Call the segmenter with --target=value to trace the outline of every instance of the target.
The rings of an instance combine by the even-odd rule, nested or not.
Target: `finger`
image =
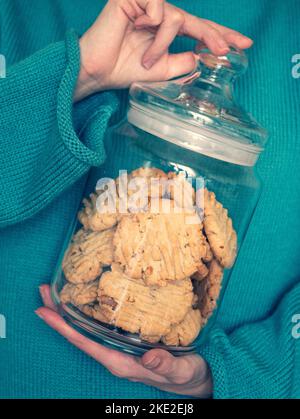
[[[142,358],[142,362],[145,368],[149,369],[156,374],[161,375],[168,379],[171,383],[178,384],[185,384],[191,382],[194,378],[196,368],[194,362],[188,362],[188,359],[185,357],[175,357],[168,352],[164,350],[160,349],[153,349],[146,353]]]
[[[187,13],[184,13],[185,20],[182,29],[182,33],[193,38],[201,41],[205,43],[212,53],[216,55],[224,55],[229,52],[229,46],[227,42],[222,35],[219,30],[208,23],[202,19],[196,17]]]
[[[211,21],[210,21],[203,19],[204,22],[208,23],[213,27],[219,31],[225,39],[229,45],[234,46],[241,49],[245,49],[251,47],[253,43],[252,39],[244,35],[239,32]]]
[[[253,44],[253,40],[238,33],[234,31],[230,31],[224,35],[224,37],[229,45],[233,46],[240,49],[245,49],[250,48]]]
[[[183,52],[185,53],[174,54],[170,54],[168,58],[168,63],[167,67],[168,69],[166,74],[165,77],[166,80],[181,76],[185,74],[187,74],[191,72],[195,69],[196,65],[196,59],[195,55],[191,52]]]
[[[164,0],[151,0],[146,3],[145,7],[145,11],[146,13],[141,16],[140,16],[135,20],[135,24],[136,28],[139,28],[147,26],[156,26],[160,25],[163,20],[164,14]]]
[[[52,310],[46,307],[42,307],[36,310],[36,314],[47,324],[56,331],[64,337],[71,343],[107,367],[111,367],[113,363],[120,359],[116,359],[116,354],[119,358],[119,356],[124,355],[116,351],[111,350],[85,337],[68,325],[60,315]]]
[[[148,49],[144,55],[142,62],[145,68],[149,69],[154,65],[165,52],[167,52],[170,45],[178,33],[182,25],[184,20],[183,15],[179,12],[175,11],[174,13],[169,13],[165,16],[164,20],[160,26],[153,42]]]
[[[112,61],[111,66],[113,66],[119,55],[120,49],[124,40],[124,34],[125,34],[129,24],[129,19],[125,11],[120,7],[118,2],[112,2],[108,1],[93,25],[85,33],[80,39],[81,49],[81,58],[83,63],[85,63],[85,67],[94,68],[98,68],[100,62],[107,60],[107,51],[109,51],[109,55]],[[105,48],[98,48],[99,40],[101,40],[105,38]]]
[[[155,383],[162,384],[169,382],[164,378],[144,368],[139,359],[112,349],[107,348],[87,338],[79,333],[67,324],[60,315],[46,307],[42,307],[36,310],[36,314],[47,324],[61,335],[67,339],[68,341],[106,367],[111,373],[118,377],[130,379],[133,381],[139,381],[154,385]]]
[[[44,284],[39,287],[39,291],[43,302],[44,306],[49,308],[52,310],[57,311],[57,308],[52,299],[51,295],[51,291],[49,285],[45,284]]]
[[[144,10],[135,2],[130,3],[130,2],[127,1],[120,5],[120,6],[122,10],[130,21],[135,22],[136,19],[144,14]]]

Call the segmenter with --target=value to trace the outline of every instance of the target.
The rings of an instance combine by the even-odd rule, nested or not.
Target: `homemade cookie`
[[[201,281],[206,278],[209,272],[209,270],[206,264],[200,262],[197,267],[197,271],[192,275],[192,279],[199,281]]]
[[[151,180],[152,179],[167,178],[167,174],[163,171],[159,169],[152,167],[141,167],[131,172],[130,176],[133,177],[143,177]]]
[[[202,321],[202,317],[199,309],[193,309],[191,308],[188,312],[183,321],[176,325],[172,326],[170,332],[162,338],[162,342],[167,345],[172,346],[187,346],[195,340],[199,333],[201,329]]]
[[[206,253],[206,247],[203,243],[202,225],[198,218],[198,224],[189,224],[188,221],[192,214],[181,211],[181,213],[166,213],[162,212],[133,214],[122,218],[118,225],[114,238],[115,254],[114,252],[115,261],[120,263],[124,269],[127,275],[133,278],[143,278],[147,285],[166,285],[167,281],[172,280],[180,280],[190,276],[196,271],[201,259]],[[197,216],[195,212],[192,217],[193,219]],[[158,211],[162,210],[158,205]]]
[[[148,209],[149,200],[153,198],[158,198],[163,196],[165,191],[167,176],[163,171],[155,168],[145,168],[141,167],[128,174],[126,173],[122,174],[116,181],[117,189],[120,201],[120,212],[125,213],[132,212],[130,213],[146,212]]]
[[[209,244],[205,236],[203,234],[202,239],[202,245],[205,249],[205,253],[203,257],[202,258],[203,262],[207,263],[212,261],[212,260],[214,256]]]
[[[81,223],[86,230],[98,231],[102,231],[110,228],[116,225],[118,221],[118,201],[117,197],[111,196],[111,199],[104,199],[104,194],[96,194],[94,193],[90,195],[90,199],[84,199],[83,202],[84,207],[78,214],[78,218]],[[98,199],[98,205],[96,204]]]
[[[177,324],[183,320],[192,305],[193,299],[193,291],[190,279],[185,279],[168,283],[165,287],[150,287],[145,285],[142,279],[136,279],[130,278],[124,274],[118,266],[114,264],[111,272],[106,272],[102,275],[98,292],[98,296],[100,307],[100,312],[108,319],[109,323],[121,328],[126,331],[133,333],[140,333],[141,338],[150,342],[158,342],[162,336],[167,335],[171,329],[172,325]]]
[[[166,181],[168,177],[166,173],[159,169],[150,167],[142,167],[133,171],[127,175],[126,174],[122,175],[116,180],[118,194],[121,197],[125,196],[130,197],[138,192],[146,198],[151,197],[156,198],[161,197],[165,194]]]
[[[109,323],[107,318],[101,313],[99,304],[97,303],[93,303],[95,304],[87,304],[80,306],[76,307],[82,312],[89,317],[91,317],[103,323]]]
[[[203,222],[205,233],[213,253],[223,267],[228,268],[232,266],[235,260],[237,251],[237,236],[232,224],[232,220],[228,216],[228,211],[224,209],[221,203],[217,201],[214,193],[205,189],[204,194],[204,220]]]
[[[64,257],[62,265],[64,273],[68,281],[75,284],[89,282],[95,280],[102,272],[102,266],[109,266],[113,260],[113,237],[115,233],[115,229],[110,229],[100,232],[91,232],[80,229],[75,235],[71,244]]]
[[[94,282],[76,284],[68,283],[64,286],[60,294],[60,298],[61,302],[65,304],[70,303],[76,306],[84,305],[94,303],[97,299],[97,294],[99,283],[99,281],[92,281]]]
[[[198,297],[198,306],[202,315],[203,323],[206,323],[208,319],[211,315],[217,305],[217,301],[221,290],[222,281],[223,277],[223,268],[217,260],[213,259],[209,266],[209,270],[208,274],[204,280],[194,282],[195,291]]]
[[[91,303],[93,304],[86,304],[77,306],[78,309],[87,316],[89,317],[93,317],[93,311],[95,304]]]
[[[174,173],[176,172],[168,172],[168,181],[166,191],[167,196],[171,199],[175,200],[178,206],[185,209],[190,208],[194,208],[196,195],[194,189],[192,185],[186,177],[185,172]]]

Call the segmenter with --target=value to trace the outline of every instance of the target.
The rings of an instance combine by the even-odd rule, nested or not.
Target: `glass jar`
[[[78,218],[76,214],[60,258],[52,285],[52,296],[66,320],[86,335],[111,347],[139,355],[154,347],[165,348],[177,356],[196,351],[198,345],[204,342],[214,321],[239,250],[259,198],[261,185],[254,167],[266,140],[266,132],[236,103],[233,93],[233,81],[247,69],[247,58],[242,51],[232,49],[226,56],[215,57],[206,48],[198,50],[199,64],[197,70],[188,76],[167,82],[133,84],[130,90],[130,101],[126,118],[107,132],[105,143],[107,158],[103,166],[91,171]]]

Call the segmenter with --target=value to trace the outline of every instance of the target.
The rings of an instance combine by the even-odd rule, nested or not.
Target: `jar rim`
[[[176,119],[165,113],[162,109],[156,110],[153,107],[145,106],[131,99],[127,113],[127,120],[134,126],[173,144],[216,159],[243,166],[255,166],[263,147],[252,144],[248,144],[237,142],[229,136],[219,133],[204,126],[195,126],[181,119]]]

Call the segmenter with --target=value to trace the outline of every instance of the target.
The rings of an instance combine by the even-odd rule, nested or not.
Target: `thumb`
[[[196,372],[196,368],[194,363],[189,361],[189,357],[181,356],[183,357],[175,357],[168,352],[164,350],[160,349],[153,349],[143,355],[142,360],[142,365],[146,368],[159,375],[163,376],[168,379],[171,383],[178,384],[185,384],[193,380]]]
[[[181,53],[175,54],[170,54],[168,58],[168,68],[167,73],[165,78],[168,80],[182,75],[187,74],[195,70],[197,61],[196,56],[191,52],[185,52]]]

